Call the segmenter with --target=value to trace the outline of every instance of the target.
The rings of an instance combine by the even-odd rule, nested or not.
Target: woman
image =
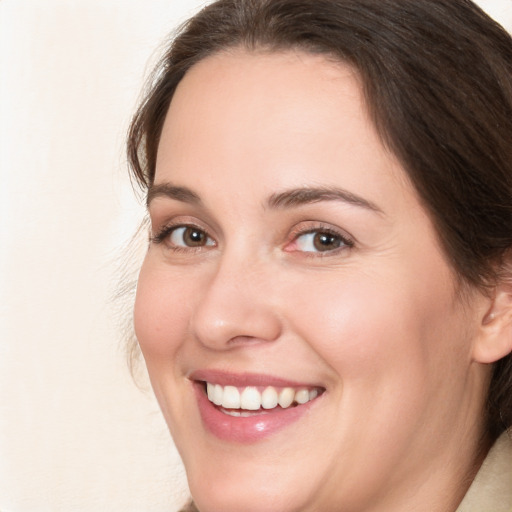
[[[512,511],[512,442],[506,431],[512,424],[512,277],[510,255],[512,241],[512,38],[467,0],[219,0],[188,21],[169,48],[131,128],[128,149],[134,175],[146,191],[151,228],[149,249],[139,277],[134,324],[156,396],[185,465],[195,507],[202,512],[325,511]]]

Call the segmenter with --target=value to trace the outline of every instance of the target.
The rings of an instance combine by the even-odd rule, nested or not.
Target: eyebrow
[[[159,197],[164,197],[191,204],[195,204],[197,205],[201,204],[201,199],[197,194],[187,187],[176,186],[170,183],[164,183],[160,184],[153,184],[149,189],[147,194],[146,203],[148,207],[153,200]]]
[[[384,214],[383,210],[374,203],[353,193],[343,189],[335,187],[302,187],[277,193],[271,195],[267,202],[268,206],[273,209],[288,208],[325,201],[341,201],[356,206],[361,207],[380,214]]]
[[[301,187],[272,194],[266,202],[266,206],[272,209],[291,208],[323,201],[340,201],[372,211],[380,214],[384,214],[383,210],[374,203],[355,194],[346,190],[335,187]],[[191,204],[198,205],[202,204],[201,198],[192,190],[187,187],[177,186],[170,183],[153,184],[148,191],[146,202],[147,207],[156,198],[163,197]]]

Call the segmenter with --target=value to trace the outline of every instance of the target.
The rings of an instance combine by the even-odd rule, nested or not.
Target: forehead
[[[358,74],[348,65],[330,60],[323,56],[292,51],[280,53],[248,52],[238,50],[212,55],[192,67],[178,86],[166,117],[159,146],[155,182],[180,179],[193,173],[203,182],[214,186],[224,179],[229,183],[252,176],[255,186],[265,183],[269,189],[312,184],[339,186],[342,179],[345,188],[355,187],[354,192],[361,193],[361,173],[380,174],[381,179],[405,181],[405,174],[396,160],[384,147],[367,113]],[[364,185],[370,196],[375,179],[368,179]]]
[[[270,126],[274,127],[273,131],[294,134],[312,132],[324,124],[327,131],[327,121],[350,116],[353,122],[357,119],[366,124],[366,119],[359,115],[362,100],[357,74],[345,64],[331,63],[321,56],[295,52],[277,53],[250,53],[238,50],[216,54],[201,61],[190,69],[178,86],[170,106],[164,126],[164,135],[177,136],[203,135],[207,132],[210,137],[214,137],[216,128],[227,128],[231,122],[240,127],[250,127],[252,138],[263,136]],[[233,130],[232,137],[237,133],[241,139],[245,133],[239,130]],[[340,112],[333,111],[334,101]],[[165,152],[165,146],[159,150]]]

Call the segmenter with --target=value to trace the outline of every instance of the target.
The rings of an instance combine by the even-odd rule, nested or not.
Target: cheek
[[[180,414],[176,411],[187,411],[192,403],[184,388],[186,380],[180,370],[179,356],[181,348],[185,342],[190,318],[190,306],[195,289],[187,279],[186,282],[164,265],[155,264],[148,255],[141,269],[138,282],[134,311],[134,323],[135,331],[144,359],[153,390],[174,439],[180,440],[183,436],[176,429],[176,418]]]
[[[448,345],[455,343],[460,326],[454,314],[451,288],[445,284],[422,282],[415,273],[409,280],[403,269],[393,277],[389,271],[373,275],[364,274],[342,277],[334,284],[331,279],[318,283],[315,293],[308,294],[307,299],[298,298],[296,294],[290,293],[290,310],[300,312],[296,319],[303,338],[313,345],[315,350],[332,369],[346,381],[356,380],[370,384],[378,379],[413,379],[417,381],[426,378],[430,368],[437,360],[441,365],[452,348]]]
[[[148,256],[141,269],[138,281],[134,310],[134,322],[135,332],[144,356],[149,365],[152,358],[159,359],[171,356],[176,352],[182,342],[189,321],[190,307],[194,288],[190,286],[181,286],[178,277],[164,268],[159,268],[151,263]]]
[[[390,441],[400,439],[405,447],[412,441],[424,425],[431,425],[435,416],[440,424],[452,421],[452,411],[456,411],[464,390],[461,384],[467,381],[462,374],[465,370],[465,331],[462,316],[455,314],[450,286],[429,286],[426,281],[405,279],[390,286],[389,279],[373,275],[359,275],[358,278],[341,278],[336,286],[327,281],[320,283],[316,293],[303,300],[289,296],[290,311],[295,311],[296,328],[330,370],[334,422],[340,439],[351,439],[352,447],[349,451],[356,461],[363,452],[375,461],[375,469],[384,461],[398,464],[401,453]],[[337,438],[332,438],[332,445],[337,447]],[[354,436],[354,427],[358,433],[357,440]]]

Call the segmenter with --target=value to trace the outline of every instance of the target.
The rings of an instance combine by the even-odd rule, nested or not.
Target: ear
[[[487,308],[480,320],[479,331],[473,347],[473,361],[481,363],[493,363],[506,356],[512,352],[512,274],[508,273],[494,289],[489,301]]]

